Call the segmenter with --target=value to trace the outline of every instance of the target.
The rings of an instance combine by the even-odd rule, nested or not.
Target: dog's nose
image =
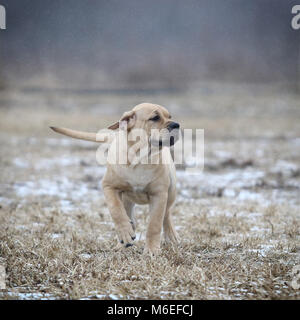
[[[173,122],[171,122],[168,126],[169,131],[170,131],[174,129],[179,129],[180,127],[179,123]]]

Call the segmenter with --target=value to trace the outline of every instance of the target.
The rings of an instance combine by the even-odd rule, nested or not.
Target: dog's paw
[[[170,218],[165,221],[164,222],[163,230],[165,242],[167,243],[171,243],[176,244],[179,242],[179,238]]]
[[[178,244],[180,239],[179,238],[179,237],[175,231],[175,230],[171,229],[173,230],[170,230],[164,231],[164,239],[166,243],[177,244]]]
[[[129,222],[117,226],[117,232],[120,243],[126,247],[129,247],[133,245],[133,241],[135,240],[136,236],[131,223]]]
[[[160,252],[160,246],[158,245],[150,245],[146,244],[146,245],[143,252],[144,255],[157,256]]]

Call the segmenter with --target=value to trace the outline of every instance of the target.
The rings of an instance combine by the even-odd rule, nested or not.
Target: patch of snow
[[[0,298],[6,296],[10,296],[8,297],[15,298],[21,300],[55,300],[59,298],[47,293],[23,293],[11,291],[7,291],[9,292],[0,292]]]
[[[80,258],[84,260],[88,260],[93,257],[92,256],[92,255],[87,253],[83,253],[79,255]]]
[[[299,171],[299,167],[296,164],[289,162],[281,160],[278,160],[272,169],[270,173],[281,174],[286,177],[290,177],[294,175],[293,174]]]
[[[226,188],[223,193],[224,196],[227,197],[234,197],[236,196],[236,192],[235,190],[230,188]]]
[[[14,200],[3,197],[0,197],[0,200],[1,206],[9,206],[13,201]]]
[[[238,195],[237,199],[244,201],[246,200],[259,201],[263,201],[264,199],[260,193],[252,192],[248,190],[241,190]]]
[[[75,208],[75,207],[71,202],[70,200],[61,200],[59,201],[60,209],[64,212],[70,212],[74,210]]]
[[[247,251],[257,253],[264,257],[267,255],[270,250],[274,250],[274,246],[272,245],[260,245],[260,248],[256,249],[250,249]]]
[[[51,234],[51,236],[52,239],[57,239],[62,237],[63,235],[58,233],[55,233]]]
[[[46,169],[50,169],[56,166],[63,167],[67,166],[78,165],[80,164],[80,159],[78,158],[62,157],[59,157],[55,158],[45,158],[39,159],[37,163],[34,166],[36,170]]]
[[[92,295],[85,298],[81,298],[80,300],[87,300],[96,299],[94,298],[99,299],[103,299],[107,297],[107,295],[103,294],[94,294],[96,295]]]
[[[94,189],[90,189],[86,183],[78,182],[76,180],[76,183],[70,180],[66,177],[60,177],[54,180],[42,179],[35,181],[28,181],[24,183],[15,183],[14,188],[16,195],[23,198],[27,196],[56,196],[60,198],[65,200],[69,198],[76,200],[87,197],[99,196],[99,191]],[[71,210],[71,202],[64,202],[60,204],[68,210]]]
[[[25,159],[19,158],[18,157],[14,159],[13,162],[14,165],[21,168],[28,168],[29,166],[29,165],[28,161],[24,160]]]
[[[136,234],[136,239],[137,241],[141,240],[145,240],[145,233],[143,232],[138,232],[134,233]]]
[[[232,158],[232,153],[227,151],[221,150],[214,150],[214,155],[219,158],[225,159]]]
[[[250,231],[253,232],[263,233],[266,232],[267,229],[266,228],[262,228],[257,226],[252,226],[254,227],[251,227]]]

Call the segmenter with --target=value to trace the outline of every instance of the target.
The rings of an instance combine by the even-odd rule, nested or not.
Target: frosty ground
[[[293,268],[300,264],[300,212],[299,208],[300,174],[300,96],[284,88],[249,86],[245,88],[241,86],[228,87],[218,84],[202,85],[196,90],[181,93],[161,93],[155,96],[134,94],[118,95],[72,93],[72,95],[54,91],[41,92],[22,89],[0,95],[0,139],[1,143],[0,176],[0,264],[6,266],[6,290],[0,290],[0,299],[204,299],[300,299],[300,292],[290,284],[294,277]],[[117,120],[120,114],[136,104],[145,101],[158,103],[167,107],[183,128],[203,128],[205,132],[205,168],[201,174],[191,176],[185,171],[186,165],[177,166],[178,197],[174,212],[174,221],[181,240],[177,247],[163,244],[161,254],[153,259],[142,255],[148,216],[146,206],[136,206],[136,214],[138,223],[136,244],[132,247],[119,251],[113,251],[116,241],[114,227],[106,206],[100,184],[105,168],[98,165],[95,157],[97,145],[56,135],[47,128],[51,125],[64,126],[82,130],[96,131]]]

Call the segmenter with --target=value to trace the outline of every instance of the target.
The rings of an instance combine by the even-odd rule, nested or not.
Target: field
[[[14,91],[0,93],[0,141],[1,145],[0,174],[0,263],[6,267],[6,290],[0,290],[0,299],[300,299],[300,292],[294,284],[297,277],[295,267],[300,264],[300,96],[284,87],[250,85],[246,86],[215,83],[206,84],[200,83],[195,90],[180,92],[76,92],[21,88]],[[174,220],[180,239],[178,247],[163,244],[161,254],[153,258],[142,256],[148,215],[146,206],[136,206],[137,228],[137,240],[133,247],[117,251],[113,249],[117,242],[113,225],[104,200],[100,182],[106,168],[97,165],[95,156],[97,144],[69,139],[51,132],[49,125],[63,126],[81,130],[96,131],[117,120],[120,114],[136,104],[145,101],[161,104],[167,107],[184,128],[203,128],[205,132],[205,172],[195,176],[187,175],[184,164],[177,168],[178,197],[174,213]]]

